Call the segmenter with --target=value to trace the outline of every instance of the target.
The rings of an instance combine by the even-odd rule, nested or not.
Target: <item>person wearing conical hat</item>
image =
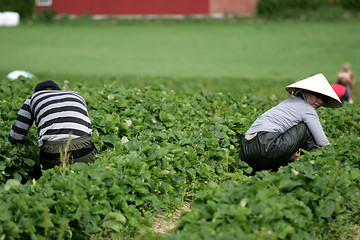
[[[251,166],[254,172],[262,170],[277,170],[280,166],[284,166],[295,160],[294,155],[299,149],[303,149],[307,151],[311,151],[315,150],[319,147],[326,146],[329,142],[324,132],[318,116],[316,110],[321,107],[337,108],[342,106],[342,103],[327,80],[324,75],[320,73],[305,79],[296,82],[286,87],[286,90],[295,97],[284,100],[276,106],[267,111],[257,118],[247,131],[243,140],[240,152],[240,158]]]

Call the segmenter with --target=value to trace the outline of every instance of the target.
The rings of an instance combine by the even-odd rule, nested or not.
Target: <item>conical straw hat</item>
[[[306,90],[314,92],[330,97],[331,100],[326,103],[324,103],[323,107],[336,108],[343,106],[341,101],[327,80],[323,74],[320,73],[305,79],[296,82],[286,87],[286,90],[291,94],[295,95],[295,93],[299,90]]]

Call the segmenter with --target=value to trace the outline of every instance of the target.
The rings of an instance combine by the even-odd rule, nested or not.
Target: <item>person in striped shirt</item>
[[[92,133],[93,131],[90,119],[88,114],[86,102],[82,96],[78,93],[73,91],[61,91],[61,89],[54,81],[48,80],[38,84],[35,88],[34,92],[24,103],[20,110],[9,134],[9,141],[14,144],[21,143],[25,143],[28,132],[33,123],[37,126],[38,134],[38,142],[40,150],[40,162],[44,169],[52,168],[56,165],[60,165],[60,151],[64,152],[68,140],[70,137],[69,154],[72,162],[80,162],[91,163],[95,161],[97,152],[92,139]]]

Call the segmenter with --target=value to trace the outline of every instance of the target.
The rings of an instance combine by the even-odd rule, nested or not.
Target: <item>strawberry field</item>
[[[331,145],[301,156],[299,160],[275,172],[262,171],[252,177],[250,167],[239,159],[240,144],[246,130],[257,117],[283,99],[275,96],[265,97],[244,94],[236,96],[218,92],[199,92],[187,93],[162,87],[122,88],[111,85],[100,88],[90,88],[70,83],[63,87],[77,91],[86,99],[94,131],[93,138],[99,153],[97,161],[92,165],[76,164],[43,171],[38,170],[39,161],[36,128],[32,127],[25,145],[12,146],[7,139],[12,124],[19,109],[38,81],[20,78],[14,81],[2,80],[0,89],[1,107],[0,202],[0,239],[202,239],[352,239],[354,226],[360,222],[360,144],[359,105],[346,105],[338,109],[319,109],[319,115]],[[150,225],[156,213],[166,213],[178,208],[185,202],[191,202],[191,212],[183,213],[176,228],[166,235],[155,234]]]

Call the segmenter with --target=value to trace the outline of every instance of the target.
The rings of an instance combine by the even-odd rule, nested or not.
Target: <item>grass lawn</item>
[[[154,84],[159,84],[181,89],[205,89],[219,91],[268,93],[271,87],[283,86],[299,78],[303,78],[322,71],[331,82],[335,80],[335,76],[344,62],[351,62],[356,77],[360,75],[358,65],[360,58],[360,22],[340,22],[228,23],[219,22],[207,23],[173,23],[144,23],[117,25],[23,25],[13,28],[0,28],[0,76],[5,76],[8,72],[18,69],[28,70],[42,79],[81,81],[87,80],[90,85],[97,86],[111,82],[124,86],[140,86]],[[263,81],[262,89],[251,87],[253,81]]]

